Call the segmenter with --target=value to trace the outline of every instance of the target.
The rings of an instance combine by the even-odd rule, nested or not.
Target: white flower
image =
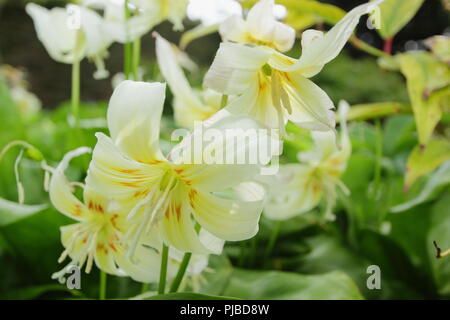
[[[245,21],[241,16],[234,15],[225,20],[220,26],[219,31],[224,41],[233,41],[238,42],[263,45],[274,48],[282,52],[290,50],[294,44],[295,40],[295,30],[289,26],[277,21],[274,15],[274,0],[260,0],[249,12]]]
[[[334,105],[332,101],[324,91],[308,79],[320,72],[324,65],[334,59],[340,52],[351,35],[361,16],[373,10],[379,2],[375,1],[356,7],[350,12],[326,34],[315,30],[308,30],[303,33],[302,40],[302,56],[298,59],[290,58],[267,46],[249,46],[237,43],[225,42],[221,44],[214,61],[205,78],[204,86],[228,95],[239,95],[226,107],[230,112],[236,114],[246,114],[251,116],[270,127],[284,130],[285,123],[289,120],[302,127],[312,130],[326,131],[333,130],[335,125],[333,109]],[[259,25],[265,25],[264,19],[261,18]],[[262,6],[264,2],[258,4]]]
[[[184,252],[203,253],[211,253],[211,249],[199,240],[196,223],[214,236],[224,240],[242,240],[254,236],[258,229],[258,222],[262,207],[262,198],[265,192],[260,188],[252,187],[253,201],[242,201],[237,198],[227,199],[220,197],[214,193],[237,185],[254,176],[260,168],[260,164],[205,164],[204,160],[197,164],[183,164],[179,157],[188,153],[191,139],[201,134],[202,130],[214,128],[221,133],[238,128],[258,129],[255,122],[248,117],[226,116],[226,111],[216,115],[209,123],[209,127],[203,127],[185,139],[165,158],[159,148],[159,127],[165,96],[165,85],[158,83],[149,83],[126,81],[117,87],[110,101],[107,117],[111,138],[97,132],[98,141],[93,153],[93,158],[88,172],[87,185],[94,190],[101,190],[123,205],[129,207],[128,219],[133,223],[130,233],[133,237],[132,254],[142,237],[152,232],[156,227],[164,243]],[[224,150],[219,148],[217,152],[226,152],[230,158],[235,159],[241,154],[250,154],[256,151],[258,141],[248,139],[244,136],[238,136],[236,143],[243,149],[228,148]],[[204,148],[218,147],[218,140],[205,143]],[[270,156],[260,161],[264,164],[270,160]],[[221,142],[228,146],[233,144],[226,140]],[[195,155],[203,152],[202,147]]]
[[[179,126],[192,129],[195,121],[202,121],[207,119],[221,109],[221,101],[222,95],[212,90],[198,91],[193,89],[190,85],[178,63],[177,54],[177,48],[160,36],[156,34],[156,51],[159,67],[174,96],[174,105],[173,103],[175,121]]]
[[[267,217],[274,220],[285,220],[314,209],[324,197],[326,201],[326,210],[325,215],[327,219],[333,219],[332,210],[336,201],[336,186],[341,187],[345,192],[349,192],[339,179],[346,168],[347,162],[351,154],[351,143],[349,139],[346,121],[346,116],[349,105],[345,102],[341,102],[339,109],[341,120],[341,139],[339,148],[336,144],[335,136],[333,132],[312,132],[312,136],[314,144],[313,148],[310,152],[300,153],[298,156],[300,163],[281,166],[279,172],[275,178],[271,181],[270,191],[264,212]]]
[[[103,9],[108,33],[116,42],[123,43],[132,42],[146,34],[153,28],[160,23],[166,20],[172,21],[175,30],[179,30],[183,29],[182,22],[186,14],[188,0],[128,0],[128,18],[125,9],[125,0],[84,0],[84,5],[92,6]]]
[[[94,76],[97,78],[105,78],[108,74],[104,67],[103,60],[107,55],[107,49],[112,41],[106,34],[103,19],[95,12],[86,8],[73,5],[69,5],[65,8],[54,8],[50,10],[30,2],[26,7],[26,11],[33,19],[38,38],[43,44],[50,56],[55,60],[62,63],[72,64],[87,57],[95,62],[98,69]]]

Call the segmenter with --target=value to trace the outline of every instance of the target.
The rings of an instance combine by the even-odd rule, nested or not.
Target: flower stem
[[[158,293],[160,294],[164,294],[166,285],[167,268],[168,264],[168,258],[169,248],[167,245],[163,244],[162,250],[161,261],[160,275]]]
[[[393,37],[390,37],[386,39],[385,38],[383,50],[385,54],[390,55],[392,55],[393,43]]]
[[[383,135],[382,130],[381,123],[380,119],[375,119],[376,137],[375,154],[376,158],[374,175],[374,194],[376,198],[376,196],[378,192],[380,187],[381,175],[382,164],[383,150]]]
[[[71,101],[72,115],[74,119],[74,127],[78,129],[79,121],[79,114],[80,92],[80,62],[81,61],[77,60],[73,62],[72,67],[72,72],[71,95]]]
[[[143,293],[147,292],[149,288],[149,284],[147,283],[143,283],[141,289],[141,293]]]
[[[128,0],[125,0],[124,4],[125,16],[125,22],[126,36],[127,40],[124,45],[124,73],[125,79],[129,79],[130,77],[131,70],[132,66],[132,50],[133,52],[132,44],[128,39],[128,20],[131,14],[129,8],[128,4]]]
[[[265,252],[264,257],[264,261],[267,261],[269,258],[273,250],[273,248],[275,244],[278,237],[278,236],[282,223],[281,219],[280,221],[277,221],[268,242]]]
[[[186,271],[192,255],[192,253],[188,252],[186,252],[180,265],[179,269],[175,278],[172,284],[169,292],[171,293],[173,292],[177,292],[183,278]]]
[[[102,271],[100,273],[100,282],[99,299],[101,300],[105,300],[106,298],[106,292],[107,276],[106,272]]]
[[[138,38],[134,41],[133,46],[133,58],[132,56],[133,63],[132,68],[133,80],[137,81],[138,79],[138,69],[140,64],[141,46],[141,40],[142,39]]]
[[[450,256],[450,248],[443,252],[442,252],[441,248],[437,245],[436,241],[433,241],[434,247],[435,245],[436,253],[436,258],[441,259],[439,258],[443,258],[447,256]]]

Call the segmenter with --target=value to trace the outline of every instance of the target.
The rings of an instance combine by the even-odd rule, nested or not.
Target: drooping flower
[[[174,105],[173,103],[175,121],[179,126],[192,129],[195,121],[202,121],[207,119],[217,112],[221,107],[221,103],[222,95],[212,90],[207,89],[206,91],[195,90],[191,87],[183,72],[177,60],[176,50],[178,50],[166,40],[160,36],[156,34],[156,51],[159,67],[174,96]]]
[[[288,51],[293,47],[295,40],[295,30],[291,27],[276,20],[274,13],[274,0],[261,0],[250,10],[245,20],[240,16],[234,15],[226,19],[220,26],[219,31],[224,41],[231,41],[243,43],[263,45],[274,48],[282,52]]]
[[[336,146],[336,141],[334,133],[330,131],[326,132],[315,131],[311,133],[314,145],[312,150],[308,152],[299,153],[298,158],[300,163],[282,165],[278,174],[270,181],[272,185],[270,189],[267,202],[265,206],[264,212],[267,217],[274,220],[285,220],[314,209],[324,197],[326,202],[325,217],[332,220],[334,217],[332,210],[336,201],[336,186],[341,187],[344,192],[348,192],[346,186],[339,180],[346,168],[347,162],[351,154],[351,143],[348,134],[346,122],[346,116],[349,105],[345,102],[341,102],[339,108],[341,129],[340,138],[340,146]]]
[[[334,59],[342,49],[358,23],[361,16],[372,11],[379,4],[378,0],[354,8],[326,34],[315,30],[306,30],[302,36],[302,56],[298,59],[293,59],[266,45],[246,45],[238,43],[225,42],[221,44],[214,61],[205,78],[204,85],[219,92],[229,95],[239,95],[226,107],[231,113],[250,115],[270,127],[284,130],[285,123],[289,120],[304,128],[312,130],[326,131],[334,129],[335,124],[333,111],[334,105],[332,101],[322,89],[308,79],[320,72],[324,65]],[[267,13],[260,15],[260,26],[265,24],[265,20],[269,14],[266,7]],[[259,13],[264,7],[265,1],[260,4]]]
[[[188,4],[188,0],[91,0],[84,0],[83,3],[87,6],[92,6],[104,10],[104,18],[109,36],[113,38],[115,42],[124,43],[132,42],[146,34],[157,25],[163,21],[168,20],[174,24],[174,29],[179,30],[183,29],[183,20],[186,14],[186,9]],[[125,8],[126,3],[128,7],[126,11]]]
[[[65,249],[59,260],[60,263],[68,257],[72,260],[60,271],[53,274],[52,278],[62,280],[68,268],[74,265],[83,268],[89,273],[95,263],[98,268],[110,274],[120,276],[129,276],[137,281],[149,283],[158,281],[160,268],[162,241],[158,238],[158,233],[152,233],[146,237],[137,245],[133,260],[127,255],[129,244],[126,235],[130,231],[131,224],[126,220],[127,212],[117,203],[88,187],[84,188],[83,203],[72,192],[73,185],[67,179],[64,172],[72,158],[91,151],[89,148],[80,148],[68,153],[53,172],[49,190],[50,198],[52,203],[58,211],[77,221],[77,223],[61,227],[61,240]],[[175,276],[183,255],[173,248],[169,253],[168,273],[167,278],[171,279]],[[223,242],[217,240],[203,230],[199,237],[202,242],[215,253],[221,253]],[[207,265],[208,255],[193,255],[193,261],[197,261],[187,271],[187,275],[199,275]]]
[[[38,38],[43,44],[50,56],[56,61],[68,64],[72,64],[87,57],[95,62],[97,70],[94,76],[97,79],[105,78],[108,74],[104,67],[103,59],[107,56],[107,48],[111,45],[112,41],[105,32],[105,25],[100,15],[89,9],[71,4],[64,8],[54,8],[50,10],[30,2],[26,7],[26,11],[33,19]]]
[[[233,137],[223,131],[249,128],[253,130],[260,127],[251,119],[243,116],[226,115],[226,111],[216,115],[214,121],[210,118],[208,127],[202,127],[188,136],[165,157],[159,149],[159,127],[165,95],[165,85],[158,83],[150,83],[125,81],[116,88],[110,101],[107,116],[111,138],[97,132],[98,141],[93,153],[93,158],[88,172],[87,185],[94,190],[101,190],[123,205],[129,207],[129,214],[127,218],[132,224],[130,234],[134,240],[130,250],[131,254],[142,237],[152,232],[155,227],[164,243],[184,252],[203,253],[212,252],[199,239],[198,227],[223,240],[241,240],[249,238],[256,234],[262,206],[263,189],[255,184],[248,188],[248,194],[243,201],[236,198],[226,199],[214,193],[237,185],[247,180],[259,171],[260,165],[269,162],[271,155],[261,158],[257,164],[241,163],[235,160],[242,155],[254,154],[260,141],[239,135]],[[203,146],[196,146],[194,138],[194,159],[200,158],[199,162],[183,161],[185,155],[191,154],[191,139],[202,135],[202,131],[213,129],[222,136],[225,140],[205,142]],[[233,164],[208,164],[201,158],[207,148],[221,154],[226,154]],[[240,148],[231,147],[239,144]]]

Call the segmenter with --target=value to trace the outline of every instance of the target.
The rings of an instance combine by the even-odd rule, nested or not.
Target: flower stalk
[[[105,300],[106,298],[106,292],[107,276],[106,272],[102,271],[100,271],[100,282],[99,299],[101,300]]]
[[[172,284],[169,292],[172,293],[177,292],[182,281],[185,273],[189,264],[192,254],[191,252],[186,252],[184,255],[178,271],[176,276]]]
[[[163,244],[162,248],[161,263],[160,275],[158,293],[160,294],[164,294],[166,285],[167,272],[168,260],[169,247],[167,245]]]

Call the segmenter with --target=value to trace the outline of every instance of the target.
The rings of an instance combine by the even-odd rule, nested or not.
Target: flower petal
[[[83,220],[89,215],[89,211],[81,201],[77,199],[72,192],[72,188],[64,173],[69,164],[72,159],[83,154],[91,152],[91,148],[82,147],[67,153],[57,167],[53,173],[51,180],[50,179],[49,192],[50,200],[57,210],[71,218],[78,220]]]
[[[192,127],[195,120],[201,121],[210,116],[210,114],[214,111],[210,106],[203,104],[199,97],[189,84],[181,68],[178,64],[176,56],[171,44],[161,36],[157,35],[156,38],[156,51],[159,67],[173,94],[176,100],[174,104],[175,117],[178,123],[181,122],[187,125],[188,128]],[[187,117],[190,121],[186,121]]]
[[[232,15],[226,19],[220,24],[219,29],[219,33],[221,36],[223,41],[232,41],[237,42],[244,43],[248,40],[247,37],[247,31],[246,24],[242,17],[237,15]]]
[[[293,72],[286,75],[283,83],[290,100],[292,108],[292,113],[287,115],[290,120],[307,129],[323,131],[334,130],[335,124],[334,112],[330,109],[334,109],[334,104],[327,94],[319,87],[311,81],[307,79],[297,72]]]
[[[160,123],[165,97],[165,85],[160,83],[150,83],[130,81],[124,81],[115,89],[109,103],[107,117],[108,125],[112,139],[123,153],[133,160],[145,163],[150,163],[156,160],[162,160],[163,156],[159,148],[159,139]]]
[[[161,237],[166,244],[172,246],[181,251],[202,254],[206,254],[211,252],[208,248],[203,245],[195,229],[195,225],[191,217],[189,205],[185,197],[187,193],[186,188],[182,186],[177,186],[172,192],[172,196],[162,219],[159,223],[160,227]]]
[[[183,178],[191,184],[193,188],[208,191],[220,191],[238,184],[254,176],[262,166],[268,163],[274,155],[279,155],[281,151],[281,146],[278,135],[274,132],[263,127],[249,117],[240,115],[232,115],[226,110],[222,110],[202,124],[194,128],[193,132],[171,151],[170,158],[174,164],[178,165],[178,170],[182,171]]]
[[[92,159],[86,180],[87,186],[95,190],[100,190],[113,199],[120,201],[126,201],[130,200],[134,202],[146,196],[152,181],[159,179],[163,171],[159,166],[145,164],[126,158],[114,144],[110,138],[101,133],[96,133],[98,141],[94,149]]]
[[[224,199],[206,192],[191,192],[189,196],[194,216],[198,223],[209,232],[219,238],[232,241],[238,241],[248,239],[252,237],[257,233],[259,218],[262,211],[263,201],[252,201],[246,202],[244,201]]]
[[[50,10],[33,3],[28,3],[26,7],[27,13],[32,17],[38,38],[43,44],[50,56],[57,61],[63,63],[71,64],[77,59],[81,60],[84,56],[86,46],[83,34],[74,28],[69,28],[68,20],[69,18],[67,11],[63,8],[54,8]]]
[[[274,16],[274,0],[262,0],[255,4],[249,12],[246,20],[249,34],[254,38],[259,41],[270,46],[273,45],[278,51],[287,51],[291,49],[295,41],[295,30],[289,26],[277,21]]]
[[[323,66],[335,58],[340,52],[352,34],[360,19],[363,15],[369,13],[374,10],[381,1],[374,1],[356,7],[348,13],[329,31],[322,37],[310,43],[305,47],[303,47],[302,55],[296,64],[289,68],[289,71],[298,70],[302,72],[307,77],[311,77],[318,73]]]
[[[323,192],[320,181],[314,178],[313,174],[314,168],[306,165],[298,164],[289,164],[280,167],[280,170],[272,183],[267,201],[264,208],[264,213],[269,219],[276,220],[286,220],[298,215],[309,211],[318,205],[322,196]]]
[[[221,44],[213,63],[205,76],[204,86],[215,90],[224,94],[239,94],[245,92],[251,84],[257,82],[257,78],[258,72],[267,61],[272,53],[272,50],[268,48],[251,47],[236,43],[225,42]]]

